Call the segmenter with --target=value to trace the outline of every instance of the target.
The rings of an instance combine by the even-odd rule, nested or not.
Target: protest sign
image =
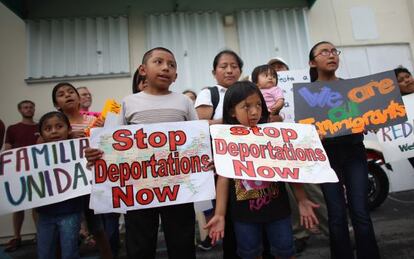
[[[294,122],[294,106],[293,87],[293,83],[299,83],[310,82],[309,74],[309,70],[292,70],[288,71],[278,71],[278,82],[277,86],[283,90],[284,98],[285,103],[283,108],[280,112],[280,114],[284,120],[284,122]]]
[[[329,161],[314,126],[289,123],[270,123],[266,124],[260,124],[256,127],[251,128],[238,125],[212,125],[210,129],[213,141],[214,160],[216,171],[219,175],[229,178],[266,181],[302,182],[313,183],[334,182],[338,181],[336,174],[330,166]]]
[[[213,172],[208,169],[208,164],[212,160],[209,130],[207,121],[189,121],[185,122],[157,123],[158,124],[120,126],[112,128],[98,128],[92,129],[91,140],[91,146],[104,151],[104,157],[96,162],[94,166],[94,177],[92,189],[90,206],[96,213],[115,212],[125,212],[129,210],[156,207],[214,199],[215,193]]]
[[[414,156],[414,114],[409,112],[414,112],[414,94],[409,94],[411,95],[403,96],[403,100],[407,114],[408,120],[400,124],[385,127],[380,129],[377,133],[377,137],[379,142],[381,146],[383,155],[386,162],[391,162],[409,158]]]
[[[5,214],[59,202],[87,194],[89,194],[91,189],[90,185],[92,173],[86,169],[86,161],[84,158],[84,149],[89,146],[89,142],[87,138],[82,138],[49,143],[41,144],[3,151],[0,155],[0,194],[2,198],[0,201],[0,214]]]
[[[362,132],[366,130],[378,129],[387,126],[399,124],[407,120],[403,102],[399,90],[398,84],[393,71],[389,71],[364,77],[346,80],[340,80],[325,82],[304,83],[294,84],[295,120],[296,122],[308,124],[314,124],[320,134],[326,137],[332,137]]]

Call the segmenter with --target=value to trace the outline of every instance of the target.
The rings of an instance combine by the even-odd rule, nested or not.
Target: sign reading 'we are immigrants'
[[[320,134],[326,137],[332,137],[362,132],[365,130],[371,130],[402,123],[407,120],[406,113],[397,82],[393,70],[364,77],[346,80],[341,80],[325,82],[303,83],[294,84],[295,121],[299,123],[310,124],[314,124]]]
[[[49,143],[41,144],[14,149],[5,151],[0,154],[0,198],[0,214],[5,214],[55,203],[80,196],[89,194],[91,190],[91,181],[92,175],[90,171],[86,169],[86,160],[84,157],[84,150],[89,146],[89,142],[87,138],[82,138]]]

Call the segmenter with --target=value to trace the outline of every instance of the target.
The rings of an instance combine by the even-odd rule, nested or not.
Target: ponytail
[[[318,78],[318,73],[316,68],[315,67],[311,67],[309,70],[310,80],[310,82],[315,82]]]

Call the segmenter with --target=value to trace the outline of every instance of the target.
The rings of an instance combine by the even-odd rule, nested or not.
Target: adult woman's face
[[[414,80],[412,76],[408,73],[404,72],[400,72],[397,77],[398,82],[400,90],[402,94],[407,94],[414,93]]]
[[[313,53],[314,53],[314,59],[309,62],[309,63],[311,67],[315,67],[318,71],[322,72],[329,73],[335,72],[338,68],[339,64],[339,53],[340,53],[336,48],[335,46],[329,43],[323,43],[316,47]]]
[[[229,54],[223,54],[219,59],[217,65],[213,71],[213,74],[216,79],[218,85],[222,86],[226,88],[227,88],[236,82],[240,78],[241,72],[240,68],[235,57],[233,55]]]

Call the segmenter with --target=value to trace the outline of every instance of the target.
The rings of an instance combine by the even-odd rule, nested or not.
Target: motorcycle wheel
[[[389,191],[389,181],[385,171],[384,171],[382,167],[373,161],[369,161],[368,164],[369,173],[368,174],[368,205],[370,210],[373,210],[378,207],[384,202],[388,195]]]

